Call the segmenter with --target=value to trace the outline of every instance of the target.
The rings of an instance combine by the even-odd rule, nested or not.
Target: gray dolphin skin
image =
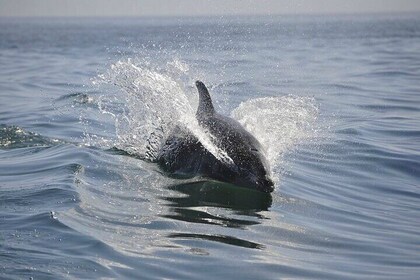
[[[274,185],[268,173],[269,170],[267,161],[263,155],[261,145],[254,136],[244,129],[240,123],[228,117],[218,114],[214,109],[210,95],[205,85],[200,81],[196,81],[196,85],[199,95],[199,105],[196,113],[196,117],[200,125],[214,136],[214,144],[218,147],[224,150],[234,162],[230,164],[219,160],[204,147],[195,136],[189,133],[187,129],[178,126],[172,131],[159,151],[157,161],[160,168],[170,176],[181,178],[191,178],[197,176],[216,180],[233,184],[238,186],[257,190],[268,193],[274,191]]]

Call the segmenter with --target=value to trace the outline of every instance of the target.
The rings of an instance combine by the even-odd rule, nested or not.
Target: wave
[[[52,146],[61,143],[61,141],[57,139],[51,139],[38,134],[33,132],[27,131],[24,129],[17,126],[11,126],[0,124],[0,149],[10,149],[27,147],[46,146]]]

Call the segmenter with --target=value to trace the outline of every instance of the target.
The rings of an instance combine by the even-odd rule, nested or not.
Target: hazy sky
[[[381,13],[413,11],[420,11],[420,0],[136,0],[22,0],[0,0],[0,16],[184,16],[217,15],[272,14],[303,14],[356,13]]]

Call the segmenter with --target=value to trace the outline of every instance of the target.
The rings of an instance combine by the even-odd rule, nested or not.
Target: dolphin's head
[[[260,151],[252,147],[247,153],[243,153],[235,159],[235,163],[237,167],[237,175],[234,179],[234,184],[245,187],[255,189],[259,191],[269,193],[273,192],[274,188],[274,184],[270,176],[268,163],[266,162],[265,158]]]

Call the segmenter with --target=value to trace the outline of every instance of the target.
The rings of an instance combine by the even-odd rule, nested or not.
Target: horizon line
[[[239,13],[216,14],[199,15],[185,14],[176,14],[172,15],[168,14],[142,15],[70,15],[0,15],[0,18],[17,18],[15,19],[24,18],[46,18],[44,19],[51,18],[98,18],[108,19],[112,18],[116,19],[125,18],[196,18],[204,17],[202,18],[227,17],[246,17],[253,16],[251,17],[268,16],[272,17],[287,16],[345,16],[382,15],[402,15],[419,14],[420,10],[411,11],[407,10],[408,11],[374,11],[340,12],[303,12],[269,13],[245,13],[237,14]]]

